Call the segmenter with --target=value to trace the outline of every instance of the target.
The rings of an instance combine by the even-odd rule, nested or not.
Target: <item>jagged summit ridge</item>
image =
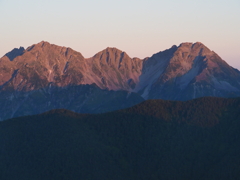
[[[239,72],[233,69],[214,52],[209,49],[203,44],[199,42],[193,43],[182,43],[178,46],[175,45],[168,49],[155,54],[149,58],[142,59],[136,58],[130,58],[127,53],[114,47],[109,47],[99,52],[90,58],[84,58],[82,54],[70,48],[58,46],[45,41],[29,46],[26,50],[20,48],[17,55],[11,56],[11,60],[7,55],[0,59],[1,62],[0,71],[3,78],[0,82],[2,90],[8,89],[24,91],[28,91],[48,87],[49,84],[60,87],[75,85],[95,84],[102,89],[115,90],[123,90],[138,93],[146,99],[150,98],[181,99],[183,93],[187,99],[204,96],[204,92],[207,87],[208,91],[207,95],[220,96],[229,92],[239,92]],[[199,87],[204,85],[204,89],[200,90]],[[190,89],[191,93],[186,93]],[[172,92],[177,89],[177,93]]]
[[[8,83],[3,86],[15,90],[24,90],[28,91],[45,87],[49,84],[53,84],[61,87],[69,85],[91,84],[95,84],[103,89],[116,90],[129,90],[133,84],[136,84],[140,73],[139,68],[141,65],[140,59],[136,58],[132,59],[126,53],[121,51],[116,48],[107,48],[91,58],[85,59],[81,53],[75,51],[70,48],[62,47],[43,41],[27,48],[21,56],[16,57],[9,63],[5,55],[2,59],[12,71],[2,69],[2,72],[6,78],[0,85],[2,85],[9,80],[13,73],[17,70],[16,74],[12,80],[14,79],[14,83]],[[34,76],[37,81],[28,81]]]
[[[178,46],[175,45],[168,49],[157,53],[147,58],[142,59],[129,57],[127,53],[116,48],[107,48],[97,53],[92,57],[86,58],[79,52],[67,47],[62,47],[43,41],[24,49],[22,48],[18,49],[16,54],[12,53],[0,58],[0,97],[1,101],[0,110],[0,120],[8,118],[41,113],[53,109],[67,109],[81,113],[100,113],[129,107],[141,102],[145,99],[188,100],[204,96],[233,97],[240,96],[240,72],[230,66],[224,61],[214,52],[201,43],[183,43]]]
[[[205,46],[201,43],[197,42],[198,43],[182,43],[174,52],[171,57],[167,58],[169,60],[166,67],[163,72],[158,79],[151,87],[150,97],[146,98],[179,99],[190,99],[198,97],[207,96],[228,96],[233,92],[239,92],[239,87],[240,77],[238,72],[237,72],[218,56],[215,52],[210,50]]]

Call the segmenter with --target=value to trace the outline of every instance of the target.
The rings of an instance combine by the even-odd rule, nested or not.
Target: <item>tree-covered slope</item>
[[[190,101],[182,102],[155,100],[147,101],[128,109],[108,113],[91,115],[87,114],[78,114],[65,110],[53,110],[40,115],[21,117],[0,122],[0,179],[7,179],[130,179],[202,179],[237,179],[240,175],[240,157],[239,153],[240,147],[240,99],[203,98]]]

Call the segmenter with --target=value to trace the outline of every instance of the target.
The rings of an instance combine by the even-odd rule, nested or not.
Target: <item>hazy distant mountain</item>
[[[144,180],[172,179],[179,180],[186,179],[203,180],[234,180],[240,177],[240,133],[240,99],[208,98],[210,97],[183,102],[177,101],[149,100],[130,108],[108,113],[95,115],[79,114],[64,110],[55,110],[39,115],[11,119],[0,123],[0,141],[1,147],[0,160],[0,179],[87,179],[96,180],[100,179],[111,180],[135,179]]]
[[[1,102],[0,109],[1,112],[0,117],[2,119],[23,115],[40,113],[55,108],[66,108],[78,112],[89,113],[104,112],[118,109],[128,107],[147,99],[187,100],[204,96],[231,97],[240,96],[240,72],[231,67],[216,54],[200,43],[183,43],[179,46],[174,46],[167,50],[158,53],[149,58],[142,59],[136,58],[130,58],[126,53],[115,48],[108,48],[87,59],[83,57],[80,53],[69,48],[57,46],[46,42],[42,42],[33,45],[24,50],[24,48],[15,49],[0,59],[0,98]],[[95,94],[90,92],[88,88],[97,90]],[[103,104],[107,105],[102,108]],[[91,99],[92,103],[88,103]]]

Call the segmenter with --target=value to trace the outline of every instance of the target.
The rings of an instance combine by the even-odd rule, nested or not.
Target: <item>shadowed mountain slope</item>
[[[128,109],[97,115],[77,114],[67,110],[53,110],[39,115],[22,117],[0,122],[0,141],[1,145],[0,162],[0,179],[17,179],[130,179],[148,179],[152,180],[161,179],[212,179],[227,179],[231,180],[239,178],[240,172],[239,165],[240,135],[240,99],[202,98],[185,102],[150,100]]]
[[[103,90],[95,85],[79,85],[77,86],[70,86],[65,88],[54,86],[50,86],[47,88],[43,88],[38,90],[25,92],[21,91],[5,91],[1,92],[0,101],[0,110],[1,114],[0,119],[3,120],[7,119],[11,117],[17,117],[21,116],[37,114],[54,109],[65,108],[76,112],[87,113],[100,113],[112,111],[125,108],[130,107],[139,103],[144,100],[142,97],[135,93],[129,93],[126,91],[115,91]]]
[[[22,47],[21,46],[18,50],[18,48],[14,48],[13,50],[5,54],[5,56],[7,56],[11,61],[17,57],[17,56],[21,56],[24,52],[26,50]]]

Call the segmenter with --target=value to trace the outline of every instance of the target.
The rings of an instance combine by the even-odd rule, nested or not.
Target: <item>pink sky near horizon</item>
[[[70,47],[75,50],[82,53],[84,57],[88,58],[107,47],[115,47],[125,52],[131,57],[136,57],[143,58],[164,50],[169,48],[173,45],[178,45],[183,42],[201,42],[216,53],[229,64],[234,67],[240,69],[240,11],[240,0],[195,0],[197,1],[184,0],[180,1],[176,0],[162,1],[164,0],[118,0],[114,1],[106,0],[98,0],[80,1],[76,0],[48,1],[47,0],[37,1],[24,0],[20,1],[14,0],[10,1],[4,0],[0,0],[0,22],[1,26],[0,31],[0,57],[13,49],[22,46],[26,48],[43,40],[61,46]]]

